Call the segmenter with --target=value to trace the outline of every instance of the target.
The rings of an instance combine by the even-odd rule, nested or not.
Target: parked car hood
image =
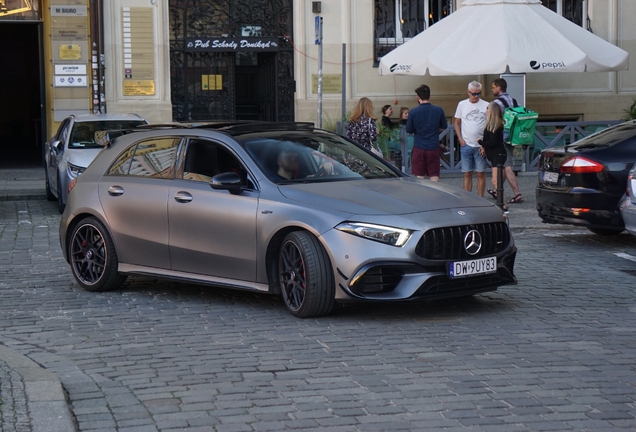
[[[393,179],[380,179],[333,182],[321,182],[293,185],[284,185],[279,187],[282,195],[289,199],[305,203],[309,206],[317,206],[347,213],[365,215],[384,215],[389,214],[400,215],[453,208],[484,207],[493,206],[491,202],[474,194],[451,186],[411,177],[404,177]]]
[[[99,147],[97,148],[66,149],[64,158],[67,162],[76,166],[83,167],[85,168],[93,161],[103,148]]]

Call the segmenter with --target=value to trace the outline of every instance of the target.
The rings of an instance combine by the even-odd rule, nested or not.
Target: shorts
[[[506,167],[512,167],[513,163],[513,145],[503,143],[506,150],[506,160],[503,165],[504,169]]]
[[[480,147],[473,147],[469,145],[464,146],[460,147],[461,163],[461,171],[465,173],[472,172],[485,172],[487,168],[487,161],[485,157],[480,155]]]
[[[419,177],[439,177],[440,173],[440,154],[439,149],[431,150],[424,150],[414,147],[412,151],[412,174]]]

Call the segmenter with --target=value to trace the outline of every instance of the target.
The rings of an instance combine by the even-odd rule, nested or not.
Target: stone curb
[[[67,432],[78,431],[69,407],[67,399],[60,381],[55,374],[41,367],[36,363],[25,356],[3,345],[0,345],[0,360],[20,376],[24,383],[27,409],[33,432]]]
[[[0,194],[0,201],[13,201],[36,200],[45,200],[47,195],[42,191],[25,191],[22,190],[18,191],[2,191]]]

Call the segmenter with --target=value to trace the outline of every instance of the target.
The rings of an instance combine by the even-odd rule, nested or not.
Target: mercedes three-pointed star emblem
[[[482,239],[480,233],[476,230],[470,230],[466,235],[464,239],[464,245],[466,252],[470,255],[475,255],[481,250],[482,244]]]

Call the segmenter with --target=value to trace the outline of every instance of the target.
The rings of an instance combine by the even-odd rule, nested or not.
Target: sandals
[[[508,203],[521,203],[524,201],[522,195],[520,194],[518,194],[512,198],[509,201],[508,199]]]
[[[497,198],[497,194],[496,190],[491,189],[493,188],[488,188],[487,191],[492,197],[496,199]]]

